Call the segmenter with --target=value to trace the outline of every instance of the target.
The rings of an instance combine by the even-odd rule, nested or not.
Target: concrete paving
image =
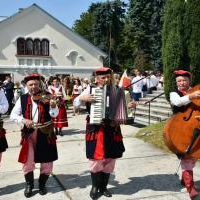
[[[174,175],[178,164],[178,161],[175,156],[158,149],[134,137],[139,128],[127,125],[121,125],[126,150],[122,158],[117,160],[115,172],[111,176],[110,182],[108,187],[113,194],[112,198],[107,198],[101,195],[99,199],[104,200],[108,199],[119,200],[154,200],[175,200],[179,199],[184,200],[190,200],[189,196],[185,189],[180,185],[179,176]],[[49,179],[47,184],[48,194],[42,197],[38,192],[38,188],[39,164],[36,165],[35,174],[35,184],[34,195],[29,199],[38,200],[90,200],[89,193],[91,186],[90,174],[88,169],[89,165],[85,155],[85,143],[84,139],[85,123],[85,114],[72,116],[72,110],[68,109],[69,127],[63,130],[64,136],[58,136],[58,147],[59,159],[54,164],[53,174]],[[24,196],[24,178],[22,172],[22,165],[17,162],[20,146],[20,125],[15,124],[6,117],[4,126],[7,130],[7,139],[9,144],[9,148],[3,155],[0,171],[0,200],[9,200],[26,199]],[[199,164],[195,168],[194,173],[194,177],[196,184],[200,189],[200,168]]]

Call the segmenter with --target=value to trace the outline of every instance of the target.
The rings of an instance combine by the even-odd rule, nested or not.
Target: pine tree
[[[162,38],[163,43],[162,49],[163,67],[164,73],[165,93],[168,100],[169,98],[169,94],[175,87],[175,80],[173,74],[175,70],[179,69],[183,69],[188,70],[188,61],[186,44],[185,39],[186,37],[184,28],[185,14],[185,2],[182,0],[168,0],[166,5],[164,17],[163,33]]]
[[[199,39],[200,33],[200,4],[199,0],[187,0],[186,7],[185,29],[185,31],[187,34],[187,38],[188,52],[190,60],[190,69],[192,76],[192,81],[194,85],[199,84],[200,82],[200,38]]]
[[[119,71],[121,66],[119,57],[121,53],[121,49],[122,31],[124,26],[125,14],[125,9],[126,5],[123,1],[119,0],[115,0],[113,1],[109,1],[102,3],[93,3],[90,7],[87,12],[81,15],[81,19],[76,21],[73,27],[73,29],[96,46],[106,53],[107,53],[108,57],[104,61],[104,65],[112,67],[115,71]]]
[[[125,31],[127,31],[126,39],[123,41],[129,41],[129,44],[131,44],[132,51],[132,55],[134,62],[135,68],[140,68],[140,70],[147,70],[151,69],[156,70],[162,68],[161,55],[161,31],[162,23],[161,19],[163,11],[165,0],[151,0],[153,1],[145,0],[130,0],[129,10],[128,11],[126,27]]]
[[[115,70],[120,70],[119,67],[118,54],[120,53],[119,46],[120,42],[121,44],[121,33],[123,29],[124,25],[125,13],[125,8],[126,4],[119,0],[115,0],[115,1],[103,3],[94,11],[94,44],[100,48],[102,50],[108,54],[108,57],[105,63],[105,65],[110,66]]]

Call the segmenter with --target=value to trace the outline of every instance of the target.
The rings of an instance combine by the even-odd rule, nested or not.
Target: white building
[[[22,80],[24,76],[30,73],[37,72],[47,76],[58,74],[73,74],[74,76],[85,77],[89,77],[94,69],[103,65],[103,58],[106,54],[77,34],[37,5],[35,3],[29,7],[24,9],[20,9],[17,13],[1,21],[0,22],[0,79],[2,80],[6,74],[11,74],[15,82],[16,81]]]

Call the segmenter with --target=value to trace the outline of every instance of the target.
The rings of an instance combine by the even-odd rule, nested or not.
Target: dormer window
[[[49,56],[49,40],[45,39],[35,39],[29,38],[25,39],[20,37],[20,38],[17,39],[17,55],[23,55],[40,56]]]

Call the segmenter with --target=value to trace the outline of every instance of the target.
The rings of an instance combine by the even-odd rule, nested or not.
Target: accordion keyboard
[[[103,88],[92,88],[91,93],[92,94],[94,95],[95,102],[91,103],[90,114],[90,124],[100,124],[102,120],[104,117],[105,110],[104,109],[105,105],[104,107],[104,92]]]

